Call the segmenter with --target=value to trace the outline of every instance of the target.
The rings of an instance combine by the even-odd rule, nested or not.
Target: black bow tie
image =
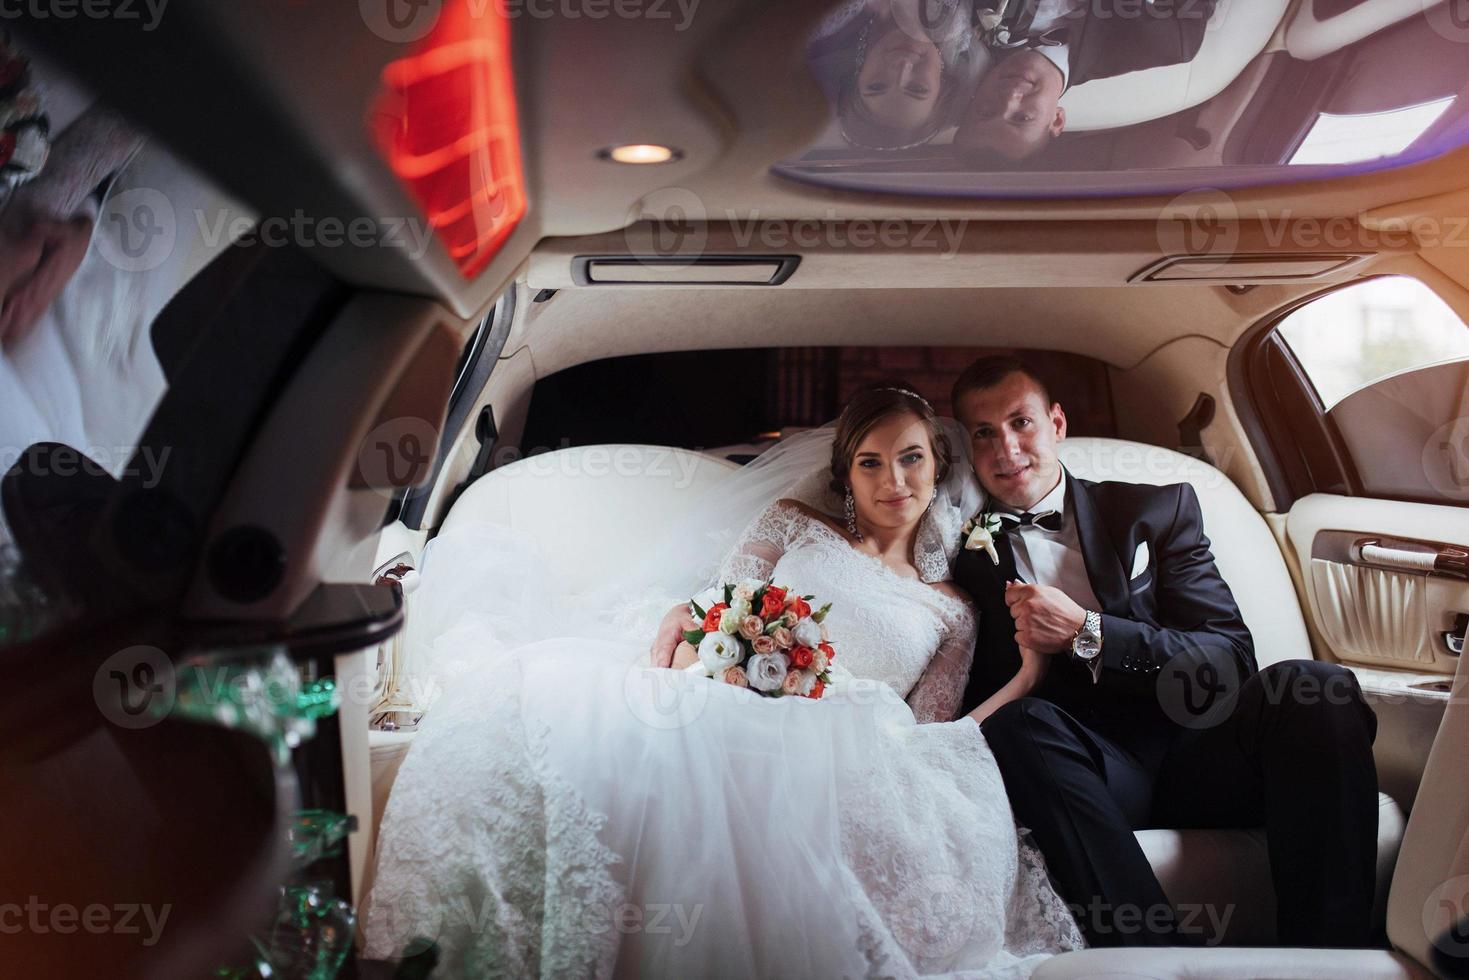
[[[1050,510],[1035,514],[1028,512],[1017,515],[1002,513],[998,515],[1004,530],[1009,531],[1029,526],[1033,526],[1052,533],[1058,532],[1062,529],[1063,521],[1063,516],[1059,511]]]

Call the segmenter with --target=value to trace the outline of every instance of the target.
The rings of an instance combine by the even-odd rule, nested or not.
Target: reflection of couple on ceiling
[[[954,0],[860,0],[839,10],[820,27],[812,46],[813,65],[835,101],[841,134],[847,143],[867,149],[896,150],[920,146],[957,121],[953,150],[963,161],[981,167],[1013,162],[1036,154],[1065,129],[1065,112],[1058,101],[1070,85],[1192,60],[1199,51],[1217,0],[1196,0],[1140,5],[1133,0]]]

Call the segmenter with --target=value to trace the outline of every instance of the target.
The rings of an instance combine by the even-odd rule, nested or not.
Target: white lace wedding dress
[[[833,605],[827,622],[840,666],[855,677],[821,700],[766,697],[682,671],[648,669],[646,643],[556,639],[485,655],[436,702],[399,772],[381,828],[375,882],[364,915],[368,957],[393,959],[415,935],[437,940],[445,977],[1023,977],[1047,955],[1083,945],[1074,922],[1049,885],[1037,852],[1019,840],[1000,774],[976,723],[953,721],[966,681],[976,627],[971,607],[852,548],[837,531],[783,502],[759,516],[721,570],[721,581],[771,578]]]

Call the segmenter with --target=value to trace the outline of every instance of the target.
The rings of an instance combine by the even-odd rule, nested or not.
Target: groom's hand
[[[1006,585],[1005,600],[1016,626],[1015,640],[1018,646],[1046,655],[1071,650],[1072,639],[1085,622],[1085,610],[1059,589],[1048,586],[1011,582]]]
[[[683,633],[687,630],[697,629],[700,624],[692,618],[687,604],[679,604],[670,609],[661,622],[650,652],[651,664],[656,667],[669,667],[673,662],[676,648],[683,639]]]

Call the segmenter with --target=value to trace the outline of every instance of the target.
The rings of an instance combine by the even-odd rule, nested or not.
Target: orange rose
[[[805,669],[810,667],[814,659],[814,653],[809,647],[801,646],[796,646],[790,652],[790,657],[792,666],[798,669]]]
[[[715,632],[719,630],[721,616],[723,611],[728,608],[728,604],[721,602],[708,609],[702,626],[703,632]]]
[[[764,594],[762,598],[760,613],[761,618],[767,620],[780,614],[784,607],[784,592],[771,587]]]
[[[823,696],[824,688],[824,683],[818,680],[813,686],[807,697],[814,699],[818,699]]]
[[[802,619],[810,616],[812,611],[810,606],[804,599],[799,596],[794,596],[787,601],[787,607],[794,612],[798,619]]]
[[[831,643],[823,642],[818,645],[818,649],[827,656],[828,660],[835,660],[836,652],[830,644]]]

